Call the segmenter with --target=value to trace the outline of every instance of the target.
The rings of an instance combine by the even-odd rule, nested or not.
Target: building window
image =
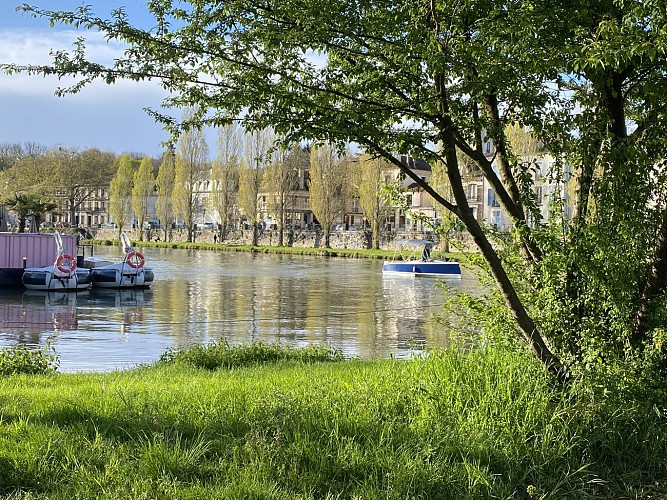
[[[500,211],[498,210],[493,210],[492,213],[492,223],[495,228],[498,229],[500,225]]]
[[[542,186],[535,186],[534,188],[536,204],[538,205],[542,205],[543,201],[543,190]]]
[[[499,207],[499,203],[497,199],[496,194],[493,189],[489,188],[488,191],[488,206],[491,207]]]
[[[473,183],[469,184],[468,185],[468,200],[473,202],[478,201],[477,198],[477,185]]]

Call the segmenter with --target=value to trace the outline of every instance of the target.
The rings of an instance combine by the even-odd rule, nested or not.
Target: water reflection
[[[109,370],[153,361],[169,347],[180,347],[223,339],[232,344],[251,341],[282,342],[297,346],[326,343],[341,349],[349,356],[369,357],[408,356],[416,347],[445,345],[447,339],[434,317],[445,297],[434,279],[382,275],[380,261],[257,254],[157,249],[146,249],[143,253],[155,272],[157,279],[150,290],[126,291],[105,290],[74,294],[3,292],[0,296],[0,345],[32,344],[43,345],[49,340],[61,356],[61,370]],[[464,289],[476,287],[476,280],[465,277],[451,286]],[[96,253],[115,258],[120,250],[111,247],[96,249]]]
[[[2,327],[2,340],[9,339],[13,340],[12,345],[21,344],[39,344],[45,331],[56,335],[64,329],[77,328],[76,300],[78,295],[54,291],[45,291],[27,290],[23,292],[7,292],[0,296],[0,319]]]

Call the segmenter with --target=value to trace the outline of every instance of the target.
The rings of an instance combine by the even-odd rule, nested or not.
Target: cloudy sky
[[[163,149],[160,143],[167,138],[166,134],[142,109],[147,107],[158,108],[165,93],[155,83],[145,82],[141,83],[121,82],[111,86],[96,82],[75,95],[56,97],[53,92],[60,86],[66,86],[66,82],[40,76],[8,75],[0,74],[0,143],[19,143],[34,142],[49,146],[56,145],[79,149],[94,147],[119,153],[130,152],[159,156]],[[106,42],[95,32],[78,32],[68,28],[50,28],[48,20],[30,17],[15,11],[15,7],[27,0],[0,0],[0,63],[45,64],[50,63],[49,50],[70,49],[77,37],[84,36],[89,51],[102,61],[111,61],[120,48]],[[32,4],[46,8],[66,10],[81,5],[91,5],[94,13],[105,18],[113,8],[124,5],[132,21],[144,26],[153,26],[145,15],[145,0],[88,0],[82,1],[62,0],[55,2],[44,0],[32,0]],[[215,145],[209,142],[209,149],[213,150]]]

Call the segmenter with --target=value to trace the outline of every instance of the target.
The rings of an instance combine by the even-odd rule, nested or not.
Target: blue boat
[[[407,260],[397,260],[385,261],[383,265],[383,273],[410,276],[430,276],[450,278],[461,278],[461,270],[459,262],[433,258],[431,256],[431,250],[437,243],[430,240],[410,239],[405,240],[396,240],[397,249],[412,248],[412,253]]]

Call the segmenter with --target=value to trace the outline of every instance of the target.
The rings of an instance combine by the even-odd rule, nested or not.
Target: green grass
[[[667,434],[665,414],[642,402],[606,400],[594,401],[559,390],[530,357],[496,351],[431,353],[423,359],[331,362],[341,358],[329,355],[321,361],[291,350],[268,361],[269,346],[228,347],[219,345],[191,352],[191,360],[184,362],[183,352],[149,367],[105,374],[16,375],[0,377],[0,496],[6,498],[57,499],[88,498],[159,499],[255,498],[278,499],[358,498],[362,499],[573,498],[662,498],[667,495]],[[208,365],[211,353],[237,362]]]
[[[169,350],[160,357],[159,363],[165,364],[174,363],[181,363],[192,367],[213,370],[223,368],[231,368],[279,362],[291,362],[312,363],[317,362],[340,361],[344,359],[342,353],[338,350],[323,346],[312,346],[301,348],[294,348],[277,344],[271,344],[260,342],[238,346],[231,346],[225,342],[212,343],[179,350]]]

